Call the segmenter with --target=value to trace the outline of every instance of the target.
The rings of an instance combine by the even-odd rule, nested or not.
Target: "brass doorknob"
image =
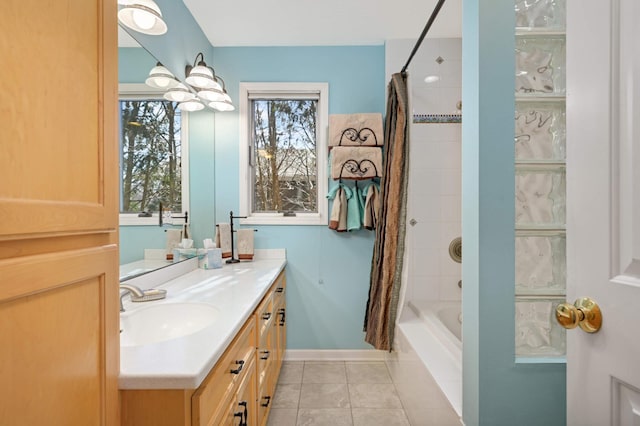
[[[557,322],[566,329],[572,329],[578,326],[584,331],[590,333],[595,333],[601,328],[602,322],[602,313],[597,303],[588,297],[576,299],[574,305],[564,303],[557,305],[555,314]]]

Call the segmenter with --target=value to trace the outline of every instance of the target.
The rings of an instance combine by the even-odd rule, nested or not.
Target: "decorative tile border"
[[[422,124],[431,124],[436,123],[440,124],[447,123],[462,123],[462,114],[413,114],[413,123]]]

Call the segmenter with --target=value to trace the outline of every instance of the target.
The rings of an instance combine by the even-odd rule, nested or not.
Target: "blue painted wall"
[[[118,79],[119,83],[126,83],[130,84],[135,83],[139,84],[144,83],[150,71],[156,64],[156,59],[145,50],[141,48],[126,48],[122,47],[118,49]]]
[[[464,109],[463,132],[463,233],[464,239],[463,286],[463,331],[464,341],[463,364],[463,416],[466,426],[565,425],[565,366],[561,364],[523,364],[515,362],[514,331],[514,204],[514,16],[512,0],[463,0],[463,101]]]
[[[324,226],[259,226],[256,235],[256,248],[287,248],[288,314],[290,319],[288,331],[288,349],[358,349],[371,347],[363,341],[362,327],[369,284],[369,273],[373,242],[373,236],[368,230],[340,235]],[[384,46],[367,47],[247,47],[214,49],[216,71],[225,79],[230,96],[237,102],[240,82],[329,82],[329,113],[384,112]],[[230,210],[239,211],[238,185],[239,119],[237,112],[217,113],[215,117],[215,168],[216,220],[226,221]]]
[[[363,340],[362,325],[368,292],[370,262],[374,235],[367,230],[341,235],[323,226],[260,226],[255,243],[257,248],[287,248],[288,264],[287,268],[289,311],[288,348],[293,349],[351,349],[370,348]],[[240,81],[304,81],[329,83],[329,113],[384,112],[384,46],[362,47],[219,48],[215,49],[215,69],[226,81],[227,89],[237,105]],[[238,112],[215,113],[203,111],[189,114],[190,200],[191,229],[199,248],[203,238],[212,237],[215,222],[228,221],[229,210],[238,211],[239,123]],[[122,263],[140,258],[144,248],[164,248],[164,233],[158,227],[129,226],[120,228]],[[120,66],[123,82],[143,82],[149,68],[142,73],[132,65],[143,63],[135,54],[146,55],[141,49],[126,49],[127,61]]]

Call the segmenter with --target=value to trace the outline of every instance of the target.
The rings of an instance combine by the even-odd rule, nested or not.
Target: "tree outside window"
[[[121,124],[121,213],[134,213],[158,211],[160,201],[164,207],[176,211],[182,211],[181,162],[181,115],[176,103],[162,100],[120,100]]]
[[[317,212],[317,191],[316,186],[317,172],[316,143],[317,99],[297,99],[293,100],[279,99],[253,99],[252,104],[253,126],[253,143],[255,163],[254,168],[254,212]]]

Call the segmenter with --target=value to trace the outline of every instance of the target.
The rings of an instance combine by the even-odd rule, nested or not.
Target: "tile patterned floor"
[[[430,426],[450,425],[434,413],[419,424],[410,424],[388,370],[385,362],[284,362],[281,371],[269,419],[268,426]]]

